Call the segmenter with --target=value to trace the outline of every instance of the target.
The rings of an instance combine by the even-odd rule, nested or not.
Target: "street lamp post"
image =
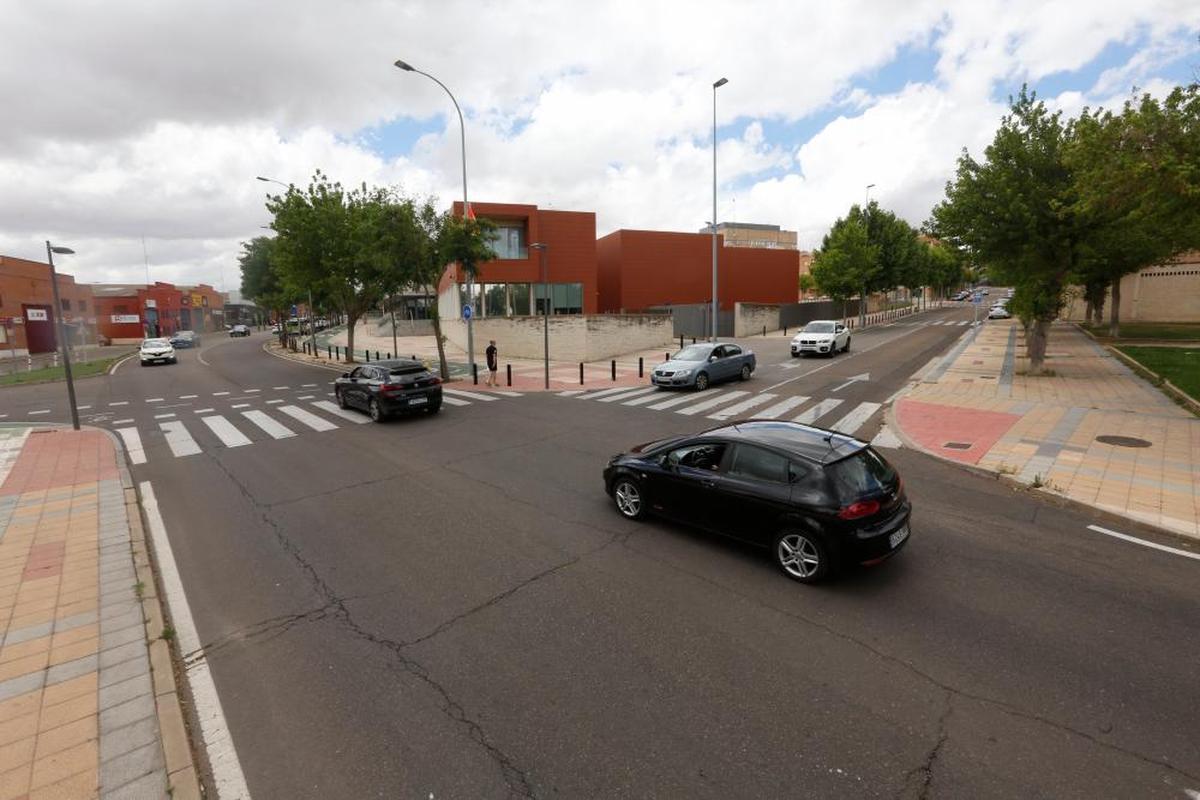
[[[529,248],[539,250],[543,289],[544,315],[543,331],[544,335],[544,388],[549,391],[548,329],[548,322],[550,310],[550,306],[547,264],[546,258],[547,244],[543,243],[532,243]]]
[[[311,351],[313,356],[317,356],[317,345],[315,335],[315,322],[311,286],[307,290],[308,302],[309,334]],[[293,187],[278,180],[261,176],[256,176],[256,180],[277,184],[289,190]],[[281,326],[282,331],[287,327]]]
[[[69,248],[60,246],[54,246],[47,239],[46,244],[51,281],[54,309],[60,349],[62,353],[65,375],[68,391],[73,430],[80,430],[79,416],[68,348],[66,338],[65,326],[63,322],[62,307],[58,290],[56,273],[53,260],[53,254],[74,254],[73,250]]]
[[[860,319],[859,324],[860,328],[865,327],[865,322],[867,298],[867,285],[864,275],[864,281],[860,297]],[[864,227],[867,223],[867,216],[869,208],[869,196],[870,190],[877,184],[871,183],[865,186],[863,214]]]
[[[713,136],[712,140],[713,152],[713,204],[712,227],[712,303],[711,316],[712,320],[711,339],[714,344],[717,340],[718,310],[718,260],[717,237],[717,119],[716,90],[727,83],[724,77],[713,83]]]
[[[403,60],[397,59],[393,65],[404,71],[413,72],[425,76],[441,87],[451,99],[459,118],[460,124],[460,131],[463,201],[463,215],[465,220],[470,214],[467,189],[467,178],[465,148],[465,125],[460,107],[452,92],[442,82],[432,75],[421,70],[415,68]],[[467,337],[469,365],[472,375],[475,368],[475,362],[473,340],[473,326],[474,312],[467,317]],[[474,281],[472,275],[468,275],[468,302],[473,303],[475,298],[474,293]]]

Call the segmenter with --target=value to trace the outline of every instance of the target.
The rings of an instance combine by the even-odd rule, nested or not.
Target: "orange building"
[[[61,309],[55,309],[48,263],[0,255],[0,359],[12,356],[50,352],[58,348],[57,321],[60,316],[66,327],[68,341],[71,345],[95,342],[95,312],[90,286],[76,284],[72,275],[57,272],[57,277]]]

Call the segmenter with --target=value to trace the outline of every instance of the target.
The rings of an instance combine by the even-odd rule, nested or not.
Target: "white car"
[[[991,308],[987,317],[989,319],[1007,319],[1011,318],[1011,314],[1005,307],[997,305]]]
[[[806,324],[804,328],[792,338],[790,346],[792,357],[798,357],[810,353],[816,353],[832,355],[850,349],[850,333],[848,328],[840,322],[827,320],[816,320]]]
[[[143,340],[139,352],[141,366],[157,362],[173,364],[177,362],[176,351],[167,338],[155,338]]]

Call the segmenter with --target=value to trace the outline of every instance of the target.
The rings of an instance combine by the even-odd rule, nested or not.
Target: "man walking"
[[[489,345],[486,350],[486,361],[489,374],[485,385],[495,387],[499,384],[497,382],[498,360],[498,352],[495,340],[489,340]]]

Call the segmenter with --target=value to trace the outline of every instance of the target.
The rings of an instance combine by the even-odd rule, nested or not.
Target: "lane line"
[[[799,406],[811,398],[805,396],[794,396],[786,399],[778,403],[756,413],[755,418],[771,419],[775,419],[794,408]]]
[[[310,395],[312,394],[308,395],[303,395],[298,397],[297,399],[300,400],[310,400],[315,399],[316,395]]]
[[[235,409],[246,408],[251,406],[253,404],[247,403],[240,403],[231,405],[231,408]]]
[[[181,421],[165,421],[158,424],[164,432],[166,441],[175,457],[183,457],[200,453],[201,449],[188,432]]]
[[[287,415],[318,432],[322,432],[337,429],[339,426],[306,410],[293,405],[280,406],[279,411]]]
[[[51,409],[42,409],[40,410],[36,410],[28,412],[29,415],[41,415],[50,413]]]
[[[266,433],[276,439],[292,437],[296,435],[293,431],[272,418],[263,411],[255,410],[242,412],[242,413],[248,420],[256,425]]]
[[[195,625],[152,485],[149,481],[142,481],[139,486],[162,582],[175,635],[185,660],[184,672],[189,685],[218,798],[249,800],[250,796],[238,757]]]
[[[676,413],[684,415],[694,415],[743,396],[750,393],[744,390],[731,390],[717,397],[705,400],[702,402],[676,410]]]
[[[191,399],[195,399],[199,396],[195,394],[191,394],[187,395],[183,395],[179,396],[179,399],[185,399],[183,400]]]
[[[652,410],[662,410],[686,403],[695,402],[696,398],[696,393],[688,390],[682,390],[685,392],[679,396],[673,397],[667,400],[647,406]],[[715,394],[724,394],[719,389]]]
[[[211,394],[214,396],[227,396],[231,394],[231,392],[227,391],[223,391],[219,392],[215,392]]]
[[[129,419],[114,420],[112,424],[117,425],[129,424],[134,422],[135,420],[131,418],[127,418]]]
[[[286,402],[282,399],[272,399],[265,402],[271,405],[280,404]]]
[[[313,383],[309,383],[307,384],[303,384],[302,383],[301,388],[314,388],[318,386],[320,384]]]
[[[472,404],[468,401],[449,396],[443,394],[443,403],[445,403],[454,406],[467,406]]]
[[[328,401],[319,401],[311,403],[312,405],[338,417],[355,423],[362,424],[370,422],[370,418],[363,414],[356,412],[339,408],[335,403]]]
[[[708,418],[718,420],[725,420],[742,413],[757,406],[767,403],[776,398],[776,395],[768,393],[760,393],[740,402],[709,415]]]
[[[794,422],[798,422],[804,424],[811,424],[843,403],[843,399],[831,398],[821,401],[793,419]]]
[[[92,406],[90,405],[79,405],[78,407],[77,405],[77,410],[87,410],[92,408]]]
[[[244,389],[243,391],[248,394],[261,392],[261,389],[255,388],[253,389]]]
[[[172,412],[171,413],[159,414],[154,415],[154,419],[168,419],[175,418],[176,414]]]
[[[211,413],[216,410],[212,408],[201,408],[203,409],[198,409],[193,412],[196,414]]]
[[[215,415],[201,418],[208,427],[221,441],[227,447],[232,448],[252,444],[252,440],[247,437],[223,416]]]
[[[443,388],[443,392],[464,398],[474,400],[478,400],[488,402],[495,401],[499,399],[489,394],[465,391],[456,389]]]
[[[834,430],[852,436],[883,404],[873,402],[862,402],[830,427]]]
[[[290,388],[287,386],[275,386],[271,388],[276,391],[281,390],[287,390]]]
[[[125,427],[117,429],[117,433],[121,436],[132,463],[137,465],[146,463],[146,457],[139,433],[136,427]]]
[[[1114,531],[1095,525],[1088,525],[1087,529],[1097,532],[1116,538],[1134,543],[1165,552],[1196,560],[1200,560],[1200,554],[1184,550],[1163,545]]]
[[[511,391],[502,391],[498,390],[493,392],[493,394],[499,395],[507,397],[522,397],[523,393]]]
[[[129,401],[119,401],[115,402],[110,402],[108,405],[111,407],[120,406],[124,406],[129,405]]]
[[[160,397],[155,398],[151,398],[145,399],[145,403],[149,403],[164,402],[164,398]]]

